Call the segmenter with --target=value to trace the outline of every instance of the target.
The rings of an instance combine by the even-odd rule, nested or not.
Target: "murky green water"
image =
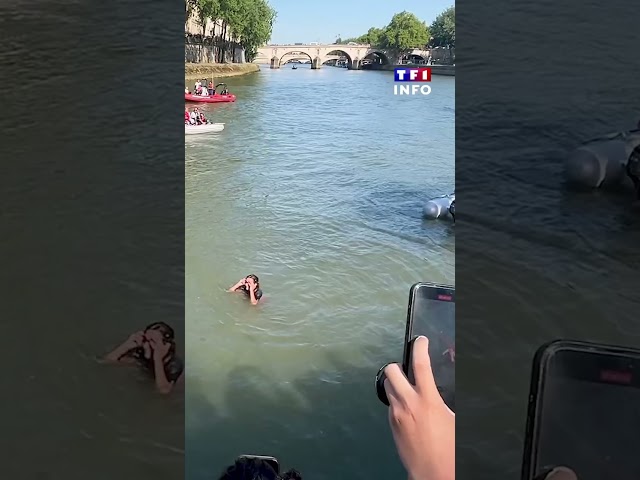
[[[241,453],[270,454],[279,458],[284,468],[298,468],[308,480],[347,478],[402,478],[403,473],[393,445],[384,408],[375,397],[373,382],[378,367],[401,356],[408,289],[416,281],[454,282],[454,228],[450,223],[422,221],[421,205],[432,196],[451,192],[454,186],[454,78],[434,77],[431,97],[394,97],[392,73],[356,71],[327,67],[315,72],[304,66],[225,80],[238,98],[237,103],[204,107],[212,120],[226,123],[225,132],[212,137],[186,138],[186,337],[187,363],[186,412],[186,449],[187,479],[210,479]],[[249,272],[258,274],[266,297],[256,309],[224,289]]]

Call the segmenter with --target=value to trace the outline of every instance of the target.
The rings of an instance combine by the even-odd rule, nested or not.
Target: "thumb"
[[[431,398],[440,398],[440,394],[437,388],[431,365],[431,360],[429,354],[429,341],[425,336],[420,336],[414,340],[411,356],[411,360],[413,364],[413,370],[415,379],[416,389]]]

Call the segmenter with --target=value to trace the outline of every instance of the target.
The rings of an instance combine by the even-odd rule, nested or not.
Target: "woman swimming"
[[[127,340],[103,358],[107,363],[130,364],[136,364],[144,369],[154,378],[157,390],[164,394],[170,393],[177,382],[182,376],[184,369],[183,361],[176,355],[174,332],[170,326],[163,322],[157,322],[147,326],[144,330],[133,333]]]
[[[260,288],[258,276],[251,274],[242,279],[229,289],[228,288],[228,292],[233,292],[240,291],[246,294],[253,305],[257,305],[263,294]]]

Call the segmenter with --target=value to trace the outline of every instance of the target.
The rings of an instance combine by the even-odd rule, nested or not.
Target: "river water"
[[[638,272],[640,267],[640,224],[637,211],[631,210],[631,190],[575,192],[563,182],[563,164],[569,152],[584,141],[616,131],[634,129],[639,119],[640,94],[637,84],[638,67],[636,21],[623,2],[601,2],[592,0],[578,4],[545,1],[534,4],[520,1],[493,6],[501,9],[498,17],[492,8],[458,11],[457,26],[465,32],[465,48],[459,48],[457,88],[461,95],[456,122],[457,137],[456,146],[456,180],[460,183],[457,233],[465,239],[457,247],[458,282],[457,335],[457,444],[458,478],[480,480],[500,478],[519,478],[532,359],[538,346],[553,339],[564,338],[636,346],[640,343]],[[597,52],[616,52],[607,63]],[[500,53],[489,59],[487,53],[498,46]],[[513,25],[519,26],[506,42],[504,32],[514,32]],[[568,20],[573,28],[559,33]],[[494,25],[490,31],[477,25]]]
[[[350,71],[332,66],[312,71],[307,64],[293,71],[290,66],[225,80],[238,98],[237,103],[204,107],[211,120],[226,123],[226,130],[217,136],[186,139],[186,332],[187,368],[185,409],[187,479],[210,479],[240,454],[276,455],[285,469],[296,468],[309,480],[345,478],[401,478],[404,474],[394,448],[384,408],[376,399],[373,382],[380,365],[401,358],[409,285],[419,281],[454,282],[454,228],[449,222],[421,220],[421,205],[432,196],[449,193],[454,189],[454,77],[434,77],[430,97],[395,97],[392,92],[393,78],[390,72]],[[248,273],[258,274],[265,297],[257,308],[224,290]]]

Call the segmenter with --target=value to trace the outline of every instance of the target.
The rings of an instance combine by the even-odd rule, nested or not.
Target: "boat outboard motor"
[[[425,205],[423,209],[423,216],[430,219],[447,218],[452,218],[450,207],[453,202],[455,202],[455,192],[449,195],[445,195],[431,199]]]
[[[597,188],[603,186],[629,183],[629,178],[626,174],[626,166],[631,153],[640,143],[640,130],[633,130],[628,132],[622,132],[605,137],[592,140],[579,147],[570,154],[565,165],[565,176],[569,182],[585,187]]]

